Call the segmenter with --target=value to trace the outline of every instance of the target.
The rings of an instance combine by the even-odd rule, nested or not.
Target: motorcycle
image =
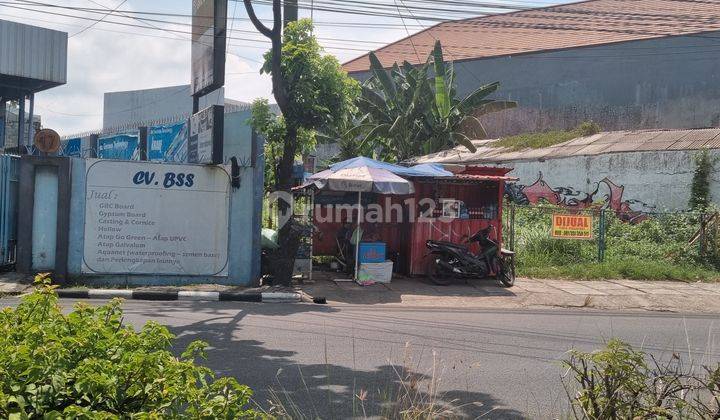
[[[429,240],[425,243],[430,253],[426,254],[427,262],[427,275],[432,282],[439,285],[448,285],[455,278],[461,278],[467,280],[475,278],[485,278],[493,276],[505,287],[512,287],[515,281],[514,258],[515,253],[500,247],[498,243],[490,238],[490,231],[495,227],[489,226],[488,228],[482,229],[470,237],[462,244],[444,241]],[[480,250],[478,255],[469,250],[469,245],[475,242],[479,244]]]

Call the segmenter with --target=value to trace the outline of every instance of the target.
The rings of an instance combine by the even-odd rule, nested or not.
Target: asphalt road
[[[682,315],[666,313],[618,313],[558,310],[479,310],[362,306],[328,306],[297,304],[247,304],[224,302],[157,302],[129,301],[125,304],[126,321],[138,326],[151,319],[169,326],[182,346],[197,338],[207,341],[212,346],[206,363],[220,375],[231,375],[255,389],[257,402],[265,407],[274,393],[286,407],[298,406],[298,412],[307,417],[338,418],[360,416],[380,413],[388,394],[396,393],[402,386],[399,378],[409,374],[427,379],[420,383],[421,397],[434,376],[440,400],[454,403],[468,418],[549,418],[563,415],[566,409],[566,398],[561,379],[563,372],[560,362],[571,348],[596,349],[611,337],[619,337],[662,358],[677,353],[691,358],[696,365],[720,361],[720,320],[717,315]],[[355,396],[368,392],[362,405]],[[2,299],[0,306],[14,303],[15,299]]]

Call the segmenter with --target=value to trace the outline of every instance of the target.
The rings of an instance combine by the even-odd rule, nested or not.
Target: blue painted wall
[[[585,120],[595,120],[606,130],[661,128],[694,128],[720,126],[720,49],[717,44],[720,32],[692,36],[683,36],[619,43],[610,45],[455,62],[458,93],[464,96],[486,83],[501,81],[501,88],[497,97],[519,101],[520,108],[495,114],[483,120],[491,138],[520,132],[572,127]],[[367,78],[367,73],[352,75],[361,80]],[[452,60],[451,50],[444,56]]]
[[[246,122],[250,115],[250,110],[225,114],[225,138],[224,151],[225,161],[229,162],[231,157],[236,157],[241,166],[240,173],[240,188],[231,190],[230,205],[229,248],[228,252],[229,264],[229,277],[189,276],[107,275],[91,276],[81,273],[85,212],[85,192],[86,170],[85,159],[72,158],[72,189],[68,267],[69,276],[73,279],[78,279],[87,284],[122,285],[177,285],[213,283],[244,286],[255,285],[260,276],[260,241],[264,163],[262,156],[263,145],[261,138],[253,138],[252,131]]]

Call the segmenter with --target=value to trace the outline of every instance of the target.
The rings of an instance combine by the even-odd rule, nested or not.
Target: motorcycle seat
[[[434,240],[429,241],[431,242],[440,245],[462,249],[466,249],[467,247],[461,244],[453,243],[453,242]]]

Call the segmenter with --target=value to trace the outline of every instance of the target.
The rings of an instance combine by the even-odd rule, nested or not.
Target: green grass
[[[720,280],[720,272],[709,268],[686,265],[671,265],[664,262],[653,261],[647,262],[636,260],[615,260],[602,263],[586,263],[582,264],[576,263],[564,265],[524,266],[518,268],[518,275],[524,277],[541,278],[589,280],[610,279],[653,280],[670,280],[692,282],[698,281],[711,282]]]
[[[534,149],[542,148],[551,146],[581,137],[596,134],[601,131],[600,127],[595,123],[591,122],[582,122],[579,126],[572,130],[555,130],[536,133],[525,133],[513,136],[503,138],[491,144],[494,147],[506,147],[514,151],[517,151],[529,148]]]
[[[669,280],[690,281],[720,281],[720,251],[717,240],[708,240],[705,252],[701,253],[699,243],[691,245],[687,242],[699,228],[699,214],[681,213],[656,215],[638,224],[631,224],[621,221],[610,211],[606,211],[605,260],[602,264],[598,262],[599,217],[596,211],[584,211],[583,214],[594,214],[593,240],[566,240],[550,238],[551,214],[568,210],[546,205],[530,207],[516,205],[515,220],[515,244],[517,271],[518,276],[541,278]],[[708,230],[708,239],[720,236],[720,231],[713,235]]]

